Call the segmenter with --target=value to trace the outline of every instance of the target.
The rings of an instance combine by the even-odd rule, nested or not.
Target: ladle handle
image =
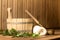
[[[9,8],[7,9],[8,13],[8,19],[11,19],[12,17],[11,12],[11,8]]]
[[[42,26],[37,19],[33,16],[32,15],[28,10],[25,10],[26,13],[35,21],[38,25]]]

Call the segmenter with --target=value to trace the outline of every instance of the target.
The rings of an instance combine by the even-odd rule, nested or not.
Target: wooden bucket
[[[31,18],[12,18],[10,11],[10,9],[8,9],[8,13],[7,24],[7,29],[9,30],[13,29],[12,28],[17,30],[18,31],[23,31],[32,32],[33,22]]]

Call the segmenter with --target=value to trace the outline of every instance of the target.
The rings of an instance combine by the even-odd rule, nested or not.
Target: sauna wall
[[[36,18],[37,18],[38,21],[46,28],[60,28],[60,0],[0,0],[0,29],[4,30],[5,28],[6,30],[6,23],[7,25],[6,20],[8,17],[7,8],[12,8],[12,12],[11,13],[13,18],[32,18],[25,13],[26,8],[29,12],[31,12],[32,15]],[[35,22],[34,21],[34,23],[35,23]]]

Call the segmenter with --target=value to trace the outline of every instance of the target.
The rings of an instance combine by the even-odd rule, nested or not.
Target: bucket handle
[[[11,8],[7,8],[8,14],[8,19],[12,19],[11,10]]]

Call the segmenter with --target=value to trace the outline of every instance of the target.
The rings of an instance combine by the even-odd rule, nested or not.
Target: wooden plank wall
[[[58,11],[59,7],[60,8],[58,4],[60,4],[58,1],[60,0],[46,0],[46,12],[47,22],[47,26],[46,24],[47,27],[50,26],[50,28],[58,28],[60,24],[59,22],[60,20],[59,21],[60,18],[57,16],[60,16],[60,15],[57,14],[60,14]]]
[[[15,18],[30,18],[30,16],[29,16],[25,13],[25,9],[29,10],[34,17],[37,18],[42,25],[47,28],[56,28],[60,27],[60,0],[0,0],[0,29],[6,29],[6,20],[8,16],[7,15],[7,9],[8,7],[12,8],[12,17]]]

